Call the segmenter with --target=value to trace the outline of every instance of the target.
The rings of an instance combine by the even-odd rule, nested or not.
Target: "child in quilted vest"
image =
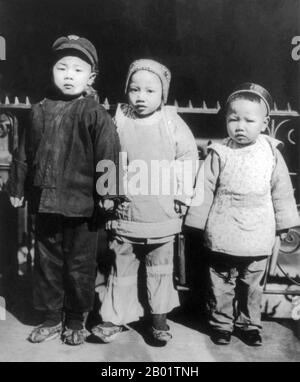
[[[209,322],[212,332],[212,340],[218,344],[229,344],[234,329],[245,343],[251,346],[258,346],[262,345],[260,312],[263,279],[266,269],[267,259],[271,255],[276,236],[299,224],[299,218],[287,167],[282,156],[276,147],[280,142],[266,135],[261,134],[268,126],[272,98],[264,88],[256,84],[244,83],[229,96],[226,106],[226,124],[229,137],[221,144],[210,144],[208,155],[198,174],[195,193],[204,195],[202,205],[191,206],[187,214],[185,224],[203,231],[205,244],[208,248],[209,276],[208,294]],[[237,309],[233,309],[237,300]]]
[[[131,64],[127,78],[126,88],[129,104],[119,105],[115,118],[121,145],[121,150],[125,156],[127,201],[118,206],[115,212],[115,219],[109,222],[110,248],[114,261],[100,313],[104,322],[94,328],[93,333],[104,342],[111,342],[121,330],[123,325],[138,320],[145,312],[139,298],[142,290],[146,291],[146,299],[151,317],[149,335],[152,344],[162,346],[168,342],[171,336],[166,320],[167,313],[179,304],[178,295],[173,284],[173,249],[175,235],[181,231],[182,217],[192,196],[197,160],[197,147],[192,133],[184,122],[171,107],[164,106],[167,100],[171,73],[166,67],[155,61],[148,59],[140,59]],[[138,273],[144,268],[144,278]],[[139,169],[140,179],[136,179]],[[160,171],[156,165],[161,166]]]

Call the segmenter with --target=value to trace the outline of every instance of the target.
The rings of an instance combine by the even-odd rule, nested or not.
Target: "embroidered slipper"
[[[51,340],[57,337],[61,334],[62,329],[62,325],[60,322],[58,325],[52,326],[46,326],[43,324],[35,328],[30,334],[28,338],[29,341],[33,343],[39,343]]]
[[[80,345],[84,343],[88,335],[88,331],[85,329],[84,328],[80,329],[70,329],[66,327],[65,327],[62,334],[61,338],[63,343],[73,346]]]
[[[156,346],[164,346],[172,339],[172,335],[169,330],[170,329],[169,326],[167,330],[159,330],[153,327],[151,327],[150,330],[150,334],[151,338],[154,342],[153,344]]]
[[[92,332],[95,336],[99,338],[105,343],[109,343],[115,340],[116,337],[123,331],[123,327],[115,325],[111,326],[103,326],[103,324],[100,324],[94,327],[93,326]]]

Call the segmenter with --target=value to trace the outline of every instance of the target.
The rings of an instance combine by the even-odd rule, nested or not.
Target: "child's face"
[[[155,111],[161,106],[162,102],[162,85],[159,77],[155,74],[145,70],[140,70],[132,75],[128,88],[128,97],[130,105],[133,107],[135,112],[137,116],[144,117],[151,114]]]
[[[91,65],[80,58],[75,56],[65,56],[56,62],[53,68],[53,80],[56,87],[65,95],[70,96],[74,96],[82,94],[86,90],[89,85],[92,85],[96,74],[92,70]]]
[[[251,144],[255,142],[260,133],[264,131],[268,125],[269,119],[266,108],[263,102],[259,103],[253,101],[242,99],[237,99],[229,103],[226,118],[227,130],[229,135],[234,141],[240,145],[247,145]]]

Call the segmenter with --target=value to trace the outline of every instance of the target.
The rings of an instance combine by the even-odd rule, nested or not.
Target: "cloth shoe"
[[[115,340],[118,335],[122,332],[123,328],[122,326],[113,325],[113,323],[111,326],[107,326],[104,324],[100,324],[92,328],[92,332],[95,336],[99,338],[105,343],[109,343]]]
[[[259,331],[255,329],[251,330],[241,330],[239,334],[240,339],[246,344],[249,346],[261,346],[262,344],[262,338]]]
[[[211,333],[211,338],[214,343],[218,345],[228,345],[231,341],[231,337],[232,333],[230,331],[220,330],[213,330],[212,335]]]
[[[150,335],[152,342],[153,345],[156,346],[164,346],[172,339],[172,335],[169,330],[170,330],[169,326],[167,326],[167,330],[159,330],[152,326],[150,329]]]
[[[59,324],[52,326],[48,326],[44,324],[41,325],[33,329],[28,338],[29,341],[33,343],[39,343],[51,340],[57,337],[61,334],[62,328],[62,323],[60,322]]]
[[[87,338],[88,334],[87,330],[83,328],[79,329],[71,329],[67,327],[65,327],[63,331],[62,336],[61,338],[63,343],[73,346],[80,345],[84,343],[86,338]]]

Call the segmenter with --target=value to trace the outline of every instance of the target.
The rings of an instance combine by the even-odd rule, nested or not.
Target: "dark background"
[[[214,106],[217,100],[223,101],[234,86],[244,81],[254,81],[264,86],[271,92],[279,107],[284,108],[289,100],[293,108],[299,109],[299,73],[300,61],[293,61],[291,57],[292,46],[291,41],[293,36],[300,35],[300,0],[6,0],[0,0],[0,33],[7,41],[7,60],[0,62],[0,95],[3,103],[4,95],[21,96],[29,95],[34,102],[42,98],[49,78],[48,57],[53,41],[61,35],[76,34],[86,37],[94,43],[100,55],[100,75],[96,85],[102,102],[106,96],[113,103],[122,100],[126,72],[131,61],[138,58],[149,57],[159,59],[171,69],[173,77],[170,95],[170,104],[176,99],[184,106],[190,98],[197,107],[205,99],[209,106]]]

